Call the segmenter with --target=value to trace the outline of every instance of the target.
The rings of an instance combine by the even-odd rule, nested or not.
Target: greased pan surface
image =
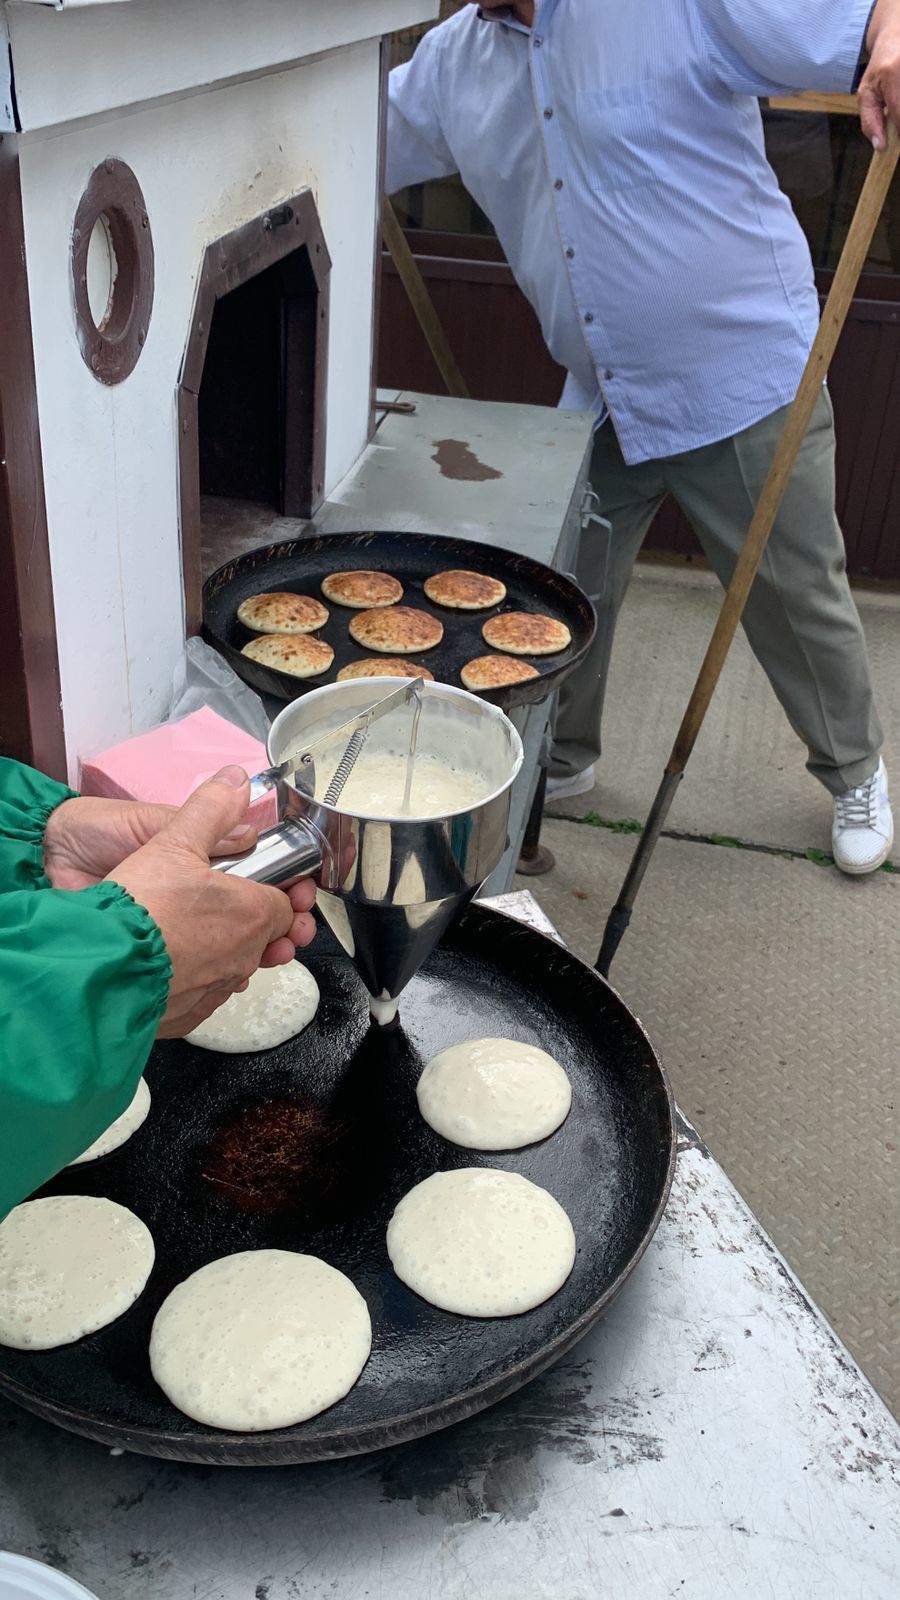
[[[484,697],[507,712],[516,706],[538,703],[558,688],[584,657],[595,631],[595,614],[590,601],[571,580],[540,563],[511,551],[458,538],[402,532],[367,532],[306,538],[262,547],[224,565],[205,582],[203,593],[203,629],[206,640],[220,650],[238,674],[260,693],[291,700],[311,689],[334,681],[343,665],[376,654],[357,645],[348,634],[354,611],[325,600],[330,612],[328,623],[314,635],[330,643],[335,653],[331,669],[317,677],[303,680],[261,665],[240,654],[242,646],[257,636],[236,619],[238,607],[246,599],[265,590],[286,590],[321,598],[321,581],[332,572],[362,568],[382,570],[397,577],[405,589],[402,603],[440,618],[445,630],[440,646],[420,653],[396,652],[431,671],[436,679],[459,687],[461,667],[477,656],[492,653],[481,636],[482,623],[502,611],[521,610],[547,614],[567,624],[573,643],[558,655],[531,659],[541,677],[485,693]],[[434,573],[451,568],[478,570],[503,581],[508,593],[503,604],[480,612],[459,611],[433,604],[424,594],[423,583]]]
[[[430,959],[404,997],[399,1030],[370,1030],[365,993],[354,970],[324,930],[305,957],[322,988],[319,1016],[301,1036],[268,1053],[221,1057],[177,1041],[157,1047],[147,1072],[154,1099],[148,1121],[131,1142],[100,1162],[62,1173],[41,1193],[102,1193],[134,1209],[154,1234],[158,1261],[138,1304],[108,1329],[56,1351],[30,1353],[0,1348],[0,1391],[49,1420],[111,1446],[187,1461],[235,1465],[278,1465],[342,1457],[412,1440],[469,1416],[519,1388],[562,1355],[600,1316],[646,1249],[667,1200],[674,1167],[674,1109],[667,1079],[642,1028],[613,989],[556,943],[476,902]],[[270,1246],[312,1252],[349,1275],[368,1302],[373,1324],[373,1353],[357,1387],[337,1406],[297,1427],[259,1434],[232,1434],[198,1425],[172,1407],[152,1379],[147,1350],[152,1319],[166,1293],[199,1266],[229,1252]],[[455,1316],[428,1306],[395,1278],[386,1255],[385,1232],[393,1207],[414,1184],[437,1170],[469,1165],[497,1166],[521,1173],[552,1192],[572,1217],[578,1243],[576,1265],[563,1289],[543,1306],[516,1318],[485,1321]],[[561,1060],[573,1084],[573,1111],[557,1135],[524,1151],[493,1156],[456,1149],[430,1130],[418,1114],[414,1088],[424,1061],[453,1040],[502,1034],[539,1044]]]

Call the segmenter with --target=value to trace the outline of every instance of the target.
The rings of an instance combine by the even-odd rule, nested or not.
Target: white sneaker
[[[887,859],[894,841],[894,826],[888,791],[887,773],[882,759],[875,773],[867,783],[835,799],[832,838],[834,860],[839,869],[848,875],[864,875],[879,869]]]
[[[593,789],[595,778],[595,768],[590,766],[580,772],[567,777],[556,778],[548,776],[546,791],[546,801],[578,797]]]

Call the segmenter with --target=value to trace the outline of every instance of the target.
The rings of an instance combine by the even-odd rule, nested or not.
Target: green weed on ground
[[[751,843],[731,836],[686,834],[678,831],[664,831],[661,836],[674,841],[707,844],[712,846],[765,854],[787,860],[805,860],[815,865],[830,868],[834,867],[834,859],[828,852],[812,847],[802,850],[791,850]],[[591,810],[581,817],[559,817],[554,820],[595,828],[621,835],[641,835],[644,825],[635,819],[608,819]],[[900,875],[900,867],[889,861],[878,870],[889,875]]]

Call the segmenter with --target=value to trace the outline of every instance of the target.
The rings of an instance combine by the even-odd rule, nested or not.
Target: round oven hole
[[[87,294],[91,317],[98,332],[102,333],[106,330],[112,310],[118,267],[110,220],[106,212],[102,212],[97,218],[89,239],[87,257]]]

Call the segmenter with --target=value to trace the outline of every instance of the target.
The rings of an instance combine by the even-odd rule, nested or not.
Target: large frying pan
[[[127,1146],[94,1165],[67,1170],[41,1192],[104,1194],[134,1209],[154,1233],[158,1260],[139,1303],[113,1325],[67,1348],[31,1353],[0,1348],[0,1391],[45,1418],[110,1446],[197,1463],[273,1465],[337,1458],[408,1441],[465,1418],[519,1388],[561,1356],[600,1317],[644,1252],[665,1206],[674,1170],[674,1107],[667,1079],[641,1026],[606,982],[547,937],[475,903],[403,996],[402,1027],[388,1033],[369,1028],[367,999],[355,971],[324,930],[306,957],[323,991],[318,1018],[300,1037],[269,1053],[219,1058],[180,1041],[157,1047],[147,1072],[154,1099],[148,1121]],[[373,1323],[373,1353],[359,1383],[343,1402],[298,1427],[252,1435],[231,1434],[198,1425],[173,1408],[152,1381],[147,1355],[151,1322],[164,1296],[191,1271],[219,1255],[265,1245],[313,1252],[348,1274],[368,1301]],[[575,1268],[565,1287],[542,1307],[519,1317],[489,1321],[462,1318],[427,1306],[394,1277],[385,1250],[385,1228],[395,1204],[410,1187],[435,1171],[473,1163],[518,1171],[547,1188],[570,1213],[579,1243]],[[523,1152],[489,1157],[456,1149],[432,1132],[418,1115],[414,1089],[423,1062],[451,1041],[482,1035],[505,1035],[540,1044],[562,1061],[573,1084],[572,1114],[556,1136]]]
[[[460,669],[474,657],[491,653],[480,635],[483,623],[498,612],[515,609],[548,614],[568,625],[573,640],[566,652],[532,661],[541,676],[484,695],[503,710],[542,701],[555,691],[583,659],[597,626],[593,606],[574,582],[541,563],[512,551],[459,538],[404,532],[363,532],[310,537],[264,546],[224,565],[205,582],[203,593],[203,630],[205,639],[224,655],[238,675],[259,692],[291,701],[309,689],[334,681],[341,666],[375,653],[357,646],[347,631],[354,612],[329,602],[330,620],[316,635],[329,643],[336,653],[329,671],[304,681],[254,662],[240,652],[255,635],[236,619],[241,602],[262,590],[286,590],[320,597],[321,581],[332,572],[363,568],[388,571],[403,583],[405,604],[441,618],[445,636],[437,648],[410,656],[416,664],[425,666],[438,680],[460,687]],[[423,593],[425,579],[444,568],[475,569],[502,580],[508,590],[504,604],[478,613],[456,611],[433,604]]]

